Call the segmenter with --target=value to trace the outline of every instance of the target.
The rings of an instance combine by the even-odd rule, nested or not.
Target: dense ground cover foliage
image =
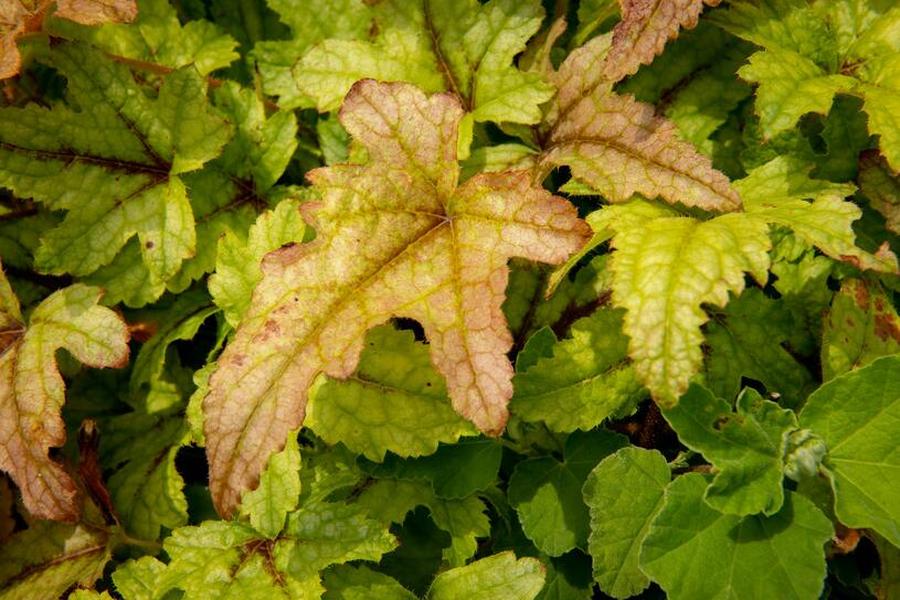
[[[900,597],[900,271],[900,6],[891,0],[561,0],[4,0],[0,19],[0,598],[326,598],[330,599],[873,598]]]

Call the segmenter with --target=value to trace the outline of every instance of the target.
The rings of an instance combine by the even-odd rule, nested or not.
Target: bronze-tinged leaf
[[[54,15],[85,25],[97,25],[109,22],[115,22],[120,23],[133,21],[137,15],[137,7],[136,0],[58,0],[58,8]]]
[[[636,72],[642,64],[648,64],[661,52],[668,41],[677,37],[681,28],[690,29],[696,26],[704,5],[715,6],[721,0],[620,0],[622,19],[614,28],[612,44],[603,69],[606,78],[612,81],[617,81]]]
[[[75,484],[62,466],[48,456],[49,448],[62,446],[65,441],[65,426],[59,414],[65,399],[64,383],[57,369],[55,354],[59,348],[64,348],[82,363],[95,367],[123,366],[128,358],[127,329],[120,317],[110,309],[96,305],[102,293],[99,289],[77,284],[55,292],[34,309],[27,327],[23,327],[15,338],[6,342],[6,347],[0,356],[0,468],[8,473],[19,487],[26,508],[34,517],[75,522],[79,513]]]
[[[713,168],[710,159],[701,154],[689,143],[678,139],[674,124],[656,115],[653,106],[639,102],[629,95],[619,95],[612,91],[613,81],[604,78],[600,67],[610,51],[609,36],[599,36],[571,53],[553,78],[559,89],[557,97],[548,109],[545,121],[544,150],[539,163],[539,177],[555,166],[569,166],[574,178],[596,190],[612,202],[625,202],[637,192],[651,199],[658,196],[669,202],[709,210],[728,211],[740,208],[740,197],[726,176]]]
[[[454,408],[484,431],[496,435],[505,427],[512,372],[506,353],[513,342],[501,309],[508,277],[507,260],[513,256],[559,264],[582,245],[591,232],[571,204],[533,184],[527,172],[481,173],[458,187],[457,130],[463,112],[456,98],[444,93],[428,97],[411,85],[363,80],[352,88],[339,115],[344,126],[369,152],[366,165],[339,165],[312,171],[308,177],[321,194],[321,203],[303,205],[304,215],[317,232],[313,243],[283,248],[268,255],[263,262],[264,278],[255,291],[250,309],[220,359],[203,406],[212,497],[221,515],[231,515],[243,491],[254,487],[269,455],[282,447],[289,432],[303,422],[308,387],[320,372],[343,379],[355,370],[367,330],[394,317],[409,317],[423,324],[434,365],[445,378]]]
[[[26,34],[42,31],[44,20],[49,14],[85,25],[98,25],[109,22],[131,22],[137,17],[137,7],[136,0],[36,0],[25,3],[21,0],[0,0],[0,80],[9,78],[18,74],[21,69],[21,57],[17,45],[17,40]]]

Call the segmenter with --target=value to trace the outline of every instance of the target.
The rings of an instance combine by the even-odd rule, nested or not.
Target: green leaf
[[[416,342],[411,332],[398,331],[388,325],[369,331],[356,373],[347,380],[326,379],[313,388],[305,424],[330,444],[340,442],[373,461],[383,461],[387,450],[401,457],[423,456],[436,452],[439,443],[454,443],[463,435],[478,433],[471,424],[456,413],[449,402],[444,381],[432,366],[426,345]]]
[[[766,225],[737,212],[705,221],[682,217],[657,218],[640,226],[619,232],[613,239],[614,252],[611,265],[613,273],[613,301],[626,310],[623,329],[630,338],[629,351],[638,378],[650,391],[655,401],[664,406],[672,406],[686,389],[691,378],[701,367],[703,335],[700,328],[709,318],[700,305],[706,303],[723,306],[729,301],[728,292],[738,294],[744,289],[744,272],[748,272],[759,282],[766,282],[769,263],[767,252],[770,246]]]
[[[621,334],[622,321],[621,310],[601,309],[592,315],[574,323],[571,328],[571,337],[556,343],[553,348],[552,356],[538,359],[533,366],[513,378],[514,392],[510,407],[511,412],[526,421],[544,421],[553,431],[568,432],[576,429],[589,430],[624,407],[633,406],[644,397],[643,387],[637,381],[633,368],[626,362],[627,338]]]
[[[176,467],[175,460],[179,448],[187,441],[183,421],[179,418],[160,418],[140,412],[136,412],[112,418],[102,423],[101,451],[104,465],[113,471],[108,480],[109,491],[124,527],[129,532],[141,539],[158,540],[162,528],[173,529],[188,523],[187,502],[183,491],[184,481]]]
[[[510,504],[516,509],[524,532],[541,551],[551,556],[559,556],[577,547],[583,548],[587,545],[589,530],[589,518],[588,509],[582,497],[582,488],[589,473],[599,461],[628,442],[622,436],[603,430],[592,432],[577,432],[570,435],[566,441],[564,456],[562,462],[548,455],[519,462],[509,480],[508,497]]]
[[[855,243],[855,236],[851,224],[861,216],[861,211],[855,204],[842,200],[856,190],[852,184],[839,184],[808,177],[812,166],[798,159],[784,156],[775,159],[751,171],[747,177],[735,183],[744,202],[745,209],[749,215],[769,223],[781,225],[792,229],[796,235],[836,260],[845,261],[859,268],[890,272],[898,271],[896,256],[886,248],[873,255],[859,248]]]
[[[664,505],[653,521],[641,551],[640,568],[654,581],[658,583],[672,600],[703,598],[785,598],[798,599],[817,598],[822,591],[826,571],[824,545],[832,536],[832,524],[808,499],[788,491],[782,509],[772,516],[746,516],[724,515],[711,508],[704,500],[706,481],[702,475],[691,473],[675,479],[666,490]]]
[[[110,557],[110,550],[106,533],[94,525],[73,525],[41,521],[7,539],[0,546],[0,595],[6,600],[28,600],[36,598],[60,598],[66,590],[75,585],[91,586],[103,573],[103,569]]]
[[[797,406],[814,387],[812,374],[791,354],[791,337],[795,332],[798,324],[796,318],[784,301],[769,299],[761,290],[754,288],[747,290],[728,304],[723,313],[716,314],[706,328],[706,341],[708,352],[705,366],[706,386],[717,396],[728,399],[734,398],[740,389],[742,377],[749,377],[764,384],[769,393],[779,398],[788,406]]]
[[[55,46],[46,60],[66,77],[69,105],[60,105],[49,111],[33,106],[0,110],[0,183],[23,197],[33,197],[51,209],[68,211],[61,225],[44,234],[36,255],[36,265],[51,273],[88,274],[109,263],[133,235],[139,236],[142,259],[153,278],[164,282],[176,273],[184,260],[196,252],[194,219],[185,184],[178,174],[197,169],[217,155],[231,134],[225,122],[209,110],[205,98],[205,82],[191,66],[166,76],[155,100],[148,99],[127,68],[104,57],[101,53],[75,44],[63,43]]]
[[[682,444],[700,453],[712,463],[717,472],[704,497],[707,503],[719,512],[736,515],[775,514],[781,509],[784,497],[782,484],[784,460],[789,434],[797,428],[797,419],[792,411],[783,409],[773,402],[764,399],[752,388],[745,389],[737,399],[736,412],[732,412],[730,403],[716,398],[711,392],[698,385],[693,385],[681,398],[675,407],[663,410],[663,415],[676,432]]]
[[[306,231],[305,224],[300,214],[298,203],[290,198],[279,203],[275,208],[260,215],[250,228],[245,241],[229,229],[219,240],[214,273],[209,280],[209,290],[214,302],[222,309],[229,324],[237,326],[250,304],[253,289],[262,278],[261,261],[264,255],[289,243],[302,242]]]
[[[166,0],[138,0],[137,18],[129,24],[107,24],[99,28],[90,28],[56,20],[53,25],[69,37],[76,37],[112,54],[173,68],[193,65],[201,75],[206,75],[213,71],[227,66],[239,57],[235,50],[237,42],[212,23],[204,20],[193,20],[181,26],[176,9]]]
[[[326,591],[323,600],[416,600],[416,596],[407,590],[396,580],[388,576],[363,566],[339,565],[330,569],[324,574],[323,581]]]
[[[297,507],[301,485],[299,473],[301,462],[297,435],[290,435],[283,450],[270,456],[267,466],[260,478],[259,487],[242,495],[241,512],[249,516],[249,520],[254,529],[269,538],[274,538],[283,530],[287,514]]]
[[[896,424],[900,418],[900,356],[880,358],[867,366],[834,378],[810,396],[800,415],[800,424],[819,435],[828,448],[825,464],[835,496],[835,512],[840,521],[849,527],[874,529],[896,546],[900,546],[900,506],[896,501],[896,491],[900,486],[900,448],[896,443]]]
[[[359,496],[358,503],[365,508],[370,516],[386,523],[402,524],[407,514],[418,506],[427,507],[436,526],[450,535],[450,546],[442,550],[443,557],[451,567],[461,566],[474,555],[477,549],[477,538],[483,538],[490,535],[490,526],[483,501],[474,495],[459,499],[442,499],[437,496],[427,483],[422,482],[381,479],[370,486]]]
[[[860,162],[859,182],[861,190],[869,200],[871,206],[885,218],[887,229],[896,234],[900,234],[900,179],[892,173],[883,160],[871,154],[865,154]]]
[[[664,491],[672,476],[665,459],[659,452],[630,446],[619,450],[602,461],[590,472],[583,489],[584,499],[590,509],[590,524],[589,551],[593,560],[593,575],[603,592],[616,598],[625,598],[641,593],[649,584],[649,580],[639,568],[639,553],[653,518],[663,505]]]
[[[835,295],[825,326],[822,343],[822,357],[823,379],[827,381],[833,378],[865,365],[882,356],[900,353],[900,321],[888,295],[877,283],[859,279],[847,279],[842,282],[840,293]]]
[[[459,97],[476,121],[535,123],[542,117],[539,105],[551,98],[553,89],[534,73],[525,73],[512,66],[513,58],[525,49],[526,42],[540,27],[543,11],[538,0],[492,0],[482,5],[472,0],[418,0],[412,3],[389,0],[375,6],[375,35],[371,40],[363,39],[359,26],[368,27],[358,11],[349,11],[354,28],[339,20],[333,31],[318,30],[329,37],[305,53],[302,39],[290,49],[280,45],[277,62],[286,65],[293,54],[295,65],[290,71],[295,89],[282,98],[282,107],[313,106],[324,112],[337,108],[353,83],[361,79],[370,78],[386,81],[405,81],[415,84],[426,92],[448,91]],[[268,75],[280,84],[273,92],[289,89],[284,70]]]
[[[365,469],[376,477],[391,477],[407,480],[422,480],[430,482],[436,494],[442,498],[463,498],[475,492],[487,489],[496,482],[502,456],[502,446],[493,440],[484,438],[464,438],[455,444],[449,445],[441,445],[435,453],[419,458],[401,459],[389,454],[382,464],[366,463]]]
[[[112,578],[116,591],[126,600],[155,600],[158,596],[158,581],[166,567],[162,562],[150,556],[145,556],[136,560],[130,560],[120,565],[112,574]]]
[[[544,583],[544,568],[538,560],[533,558],[525,558],[517,559],[512,552],[503,552],[474,562],[468,565],[443,572],[436,577],[426,596],[427,600],[455,600],[461,598],[472,600],[492,600],[501,596],[505,600],[532,600],[540,591]]]

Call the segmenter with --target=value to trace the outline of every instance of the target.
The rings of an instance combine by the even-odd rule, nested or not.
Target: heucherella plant
[[[896,118],[900,111],[900,9],[890,0],[479,0],[9,0],[0,14],[0,598],[147,600],[225,598],[549,599],[628,598],[890,598],[900,595],[900,267],[900,154]]]

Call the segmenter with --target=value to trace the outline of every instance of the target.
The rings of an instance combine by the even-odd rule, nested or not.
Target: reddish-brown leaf
[[[507,259],[516,256],[549,263],[560,263],[585,242],[590,232],[571,204],[533,184],[527,172],[482,173],[458,186],[457,129],[464,112],[455,98],[444,93],[428,97],[409,84],[381,84],[367,80],[357,83],[348,95],[340,115],[344,127],[368,150],[369,160],[366,165],[341,165],[312,171],[308,177],[323,196],[321,203],[304,205],[304,214],[318,233],[314,242],[273,251],[263,262],[264,278],[255,290],[251,307],[220,360],[204,404],[211,491],[220,514],[230,515],[244,490],[254,487],[269,455],[283,446],[288,432],[297,428],[303,420],[308,388],[319,372],[343,379],[355,370],[367,330],[396,316],[419,320],[430,342],[431,360],[446,379],[454,408],[484,431],[496,435],[505,427],[513,371],[506,356],[512,341],[501,309],[508,277]]]

